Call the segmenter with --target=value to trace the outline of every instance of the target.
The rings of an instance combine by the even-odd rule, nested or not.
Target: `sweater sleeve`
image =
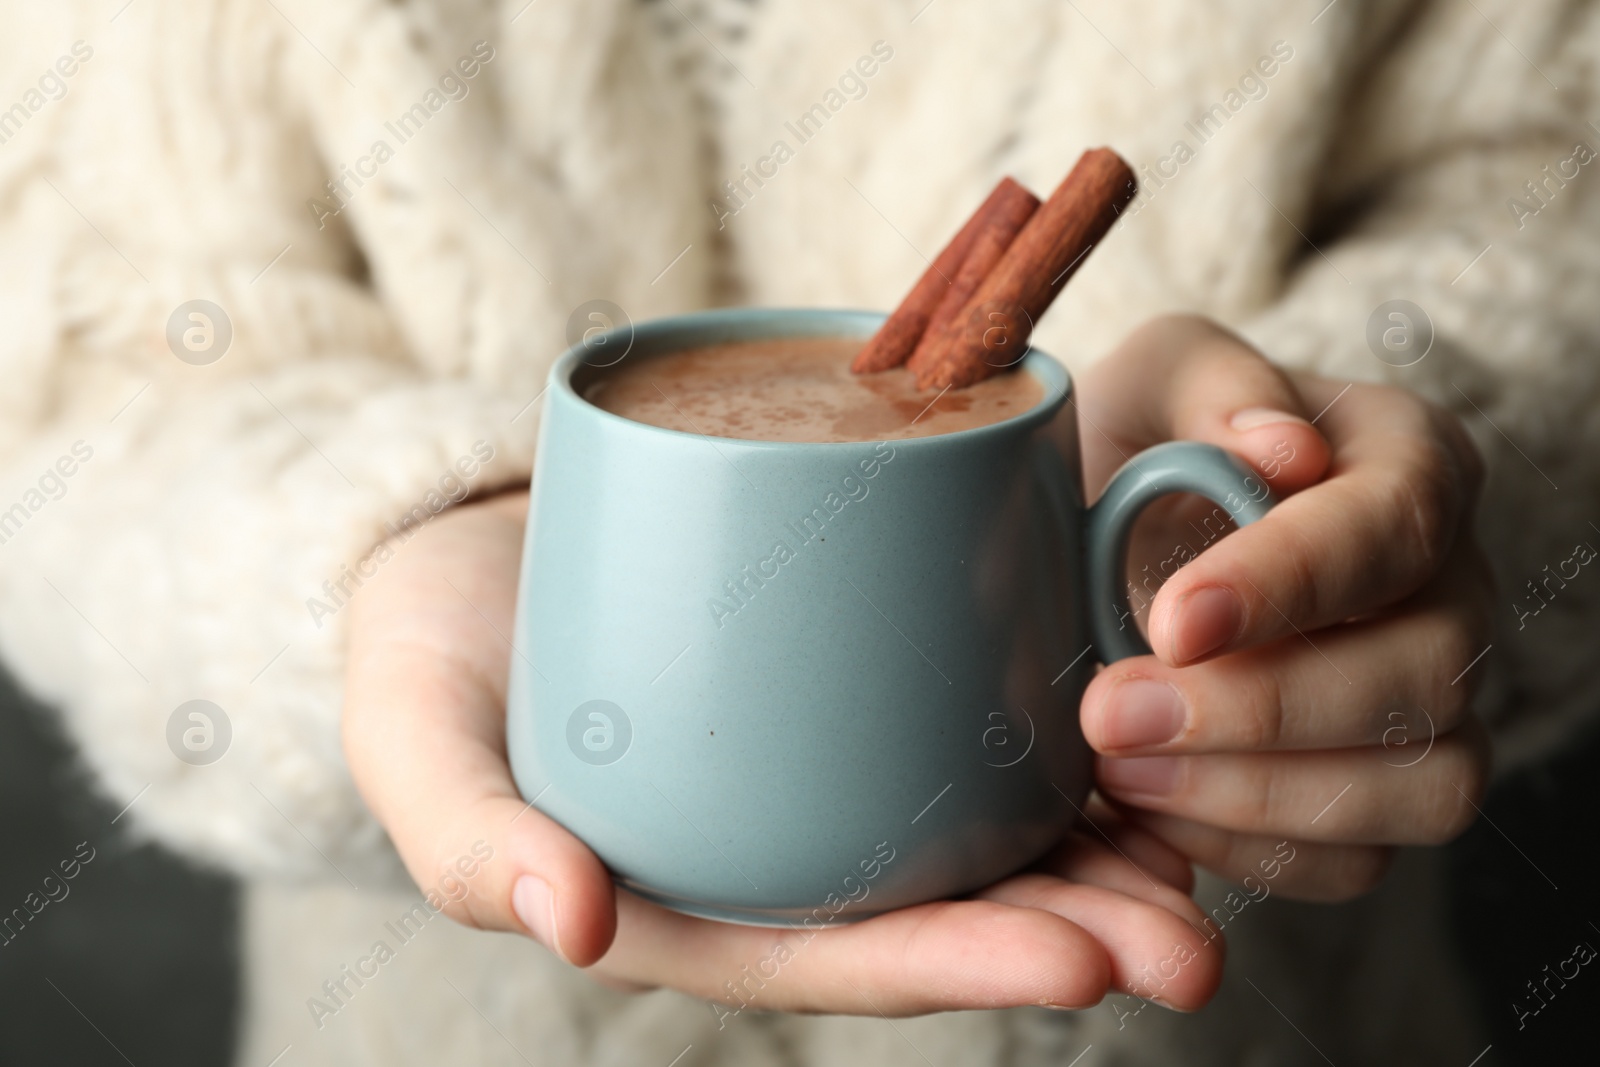
[[[1492,645],[1471,670],[1482,671],[1481,707],[1495,735],[1499,770],[1542,754],[1600,711],[1600,678],[1590,658],[1600,617],[1600,568],[1589,566],[1600,543],[1600,324],[1593,297],[1600,289],[1600,132],[1584,117],[1596,114],[1593,72],[1600,55],[1596,10],[1588,4],[1524,5],[1485,2],[1477,5],[1423,4],[1396,31],[1380,62],[1362,73],[1341,125],[1317,165],[1330,178],[1294,215],[1300,236],[1283,224],[1287,256],[1298,260],[1279,301],[1244,325],[1250,339],[1279,361],[1340,378],[1402,385],[1459,414],[1486,458],[1488,474],[1478,530],[1497,577]]]
[[[25,687],[53,710],[120,816],[117,826],[241,873],[345,880],[363,888],[403,876],[384,835],[361,804],[343,761],[338,732],[347,606],[402,544],[379,547],[470,495],[527,482],[545,370],[563,347],[569,309],[592,296],[616,299],[638,317],[701,300],[693,258],[652,288],[647,284],[689,239],[666,224],[640,230],[625,256],[576,236],[604,202],[641,202],[614,174],[562,175],[521,132],[503,93],[514,72],[505,43],[530,28],[506,26],[487,6],[212,3],[158,0],[127,10],[112,37],[88,4],[31,17],[5,48],[8,61],[44,70],[79,45],[65,95],[45,105],[0,155],[0,313],[10,334],[0,360],[0,656]],[[620,2],[584,5],[590,22],[555,34],[617,34]],[[675,198],[692,178],[668,148],[650,179]],[[418,116],[404,144],[384,126],[402,115]],[[560,191],[574,177],[584,178],[582,196]],[[387,138],[387,159],[361,159]]]

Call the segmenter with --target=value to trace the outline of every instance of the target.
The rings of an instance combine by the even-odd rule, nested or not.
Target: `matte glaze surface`
[[[626,887],[679,910],[732,921],[789,924],[809,916],[864,915],[971,891],[1037,859],[1070,825],[1090,785],[1090,755],[1077,724],[1077,703],[1092,670],[1077,455],[1061,455],[1042,430],[1055,418],[1071,419],[1065,369],[1037,350],[1022,365],[1045,385],[1045,400],[1021,417],[955,434],[881,443],[779,443],[702,437],[632,422],[582,401],[571,380],[595,373],[575,348],[552,368],[534,474],[508,704],[508,746],[518,786],[538,807],[586,841]],[[730,309],[638,325],[626,359],[737,338],[871,335],[882,316],[850,311]]]

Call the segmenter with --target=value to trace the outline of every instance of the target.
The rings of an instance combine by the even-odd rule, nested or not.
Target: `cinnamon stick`
[[[926,328],[907,362],[908,368],[920,378],[932,365],[934,342],[957,318],[997,264],[1029,219],[1041,205],[1039,199],[1022,186],[1012,183],[1005,197],[993,197],[993,207],[981,222],[981,227],[964,261],[929,320]]]
[[[1138,186],[1131,168],[1112,149],[1098,148],[1086,151],[1050,198],[1032,215],[960,311],[947,320],[935,336],[931,331],[918,354],[917,385],[923,389],[963,388],[1018,364],[1035,324],[1134,195]]]
[[[1018,203],[1029,202],[1036,207],[1039,200],[1009,176],[1001,180],[921,276],[908,294],[852,362],[851,371],[858,374],[884,371],[905,364],[924,335],[933,316],[950,290],[978,237],[988,229],[993,218],[1014,213]]]

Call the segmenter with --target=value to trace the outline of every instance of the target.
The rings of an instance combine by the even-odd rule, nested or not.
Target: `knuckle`
[[[1268,750],[1277,748],[1285,739],[1287,718],[1285,710],[1286,697],[1282,679],[1277,672],[1270,670],[1242,669],[1236,671],[1219,669],[1216,688],[1208,687],[1208,697],[1196,702],[1197,717],[1209,728],[1206,732],[1242,750]]]
[[[1241,799],[1246,802],[1234,814],[1234,826],[1243,827],[1292,825],[1298,818],[1309,800],[1292,766],[1282,759],[1269,758],[1259,761],[1249,773],[1254,782],[1253,789],[1241,790]]]
[[[1445,443],[1469,498],[1475,500],[1484,483],[1486,475],[1486,466],[1480,451],[1461,419],[1455,412],[1441,406],[1429,404],[1428,408],[1432,426],[1438,439]]]
[[[1443,760],[1437,773],[1438,781],[1426,803],[1418,821],[1425,843],[1439,844],[1455,839],[1476,821],[1488,785],[1488,768],[1487,749],[1460,736],[1464,731],[1459,730],[1441,742]]]
[[[1250,713],[1248,717],[1249,741],[1254,748],[1263,749],[1276,748],[1283,740],[1285,720],[1283,690],[1278,677],[1274,672],[1266,671],[1258,674],[1256,685],[1246,691],[1245,709]]]
[[[1275,561],[1275,587],[1270,603],[1266,594],[1255,590],[1257,603],[1251,611],[1250,629],[1276,630],[1283,627],[1284,617],[1301,622],[1322,619],[1322,605],[1337,602],[1337,589],[1324,588],[1328,585],[1327,551],[1316,532],[1285,523]]]
[[[1472,687],[1460,677],[1461,668],[1472,660],[1483,648],[1472,625],[1458,616],[1434,614],[1425,624],[1429,632],[1423,637],[1421,647],[1432,650],[1428,658],[1433,664],[1430,703],[1440,717],[1438,725],[1445,730],[1452,730],[1463,720],[1471,705]]]
[[[1401,549],[1400,559],[1407,576],[1417,580],[1430,576],[1442,566],[1453,538],[1456,489],[1452,473],[1429,448],[1423,454],[1407,463],[1381,486],[1381,507],[1393,526]]]
[[[1328,904],[1344,903],[1358,898],[1374,890],[1384,881],[1392,865],[1396,850],[1389,846],[1326,844],[1297,840],[1293,843],[1296,857],[1292,865],[1286,863],[1277,886],[1289,899]]]
[[[1436,482],[1431,480],[1423,483],[1409,483],[1404,494],[1410,529],[1412,574],[1419,579],[1432,575],[1442,566],[1451,540],[1452,531],[1451,515],[1446,496]]]

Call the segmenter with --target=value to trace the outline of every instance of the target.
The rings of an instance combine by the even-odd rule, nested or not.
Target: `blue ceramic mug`
[[[1265,484],[1221,449],[1192,442],[1161,445],[1130,460],[1093,508],[1084,508],[1069,378],[1062,365],[1034,349],[1019,369],[1041,380],[1045,396],[1033,409],[993,424],[932,437],[852,443],[787,443],[703,437],[635,422],[589,404],[581,393],[606,364],[716,343],[783,337],[869,337],[883,317],[856,311],[728,309],[668,318],[588,339],[562,356],[551,369],[532,485],[507,709],[510,762],[523,795],[590,846],[628,890],[685,913],[735,922],[788,925],[867,915],[972,891],[1032,863],[1068,830],[1092,784],[1091,755],[1078,726],[1078,702],[1095,664],[1145,652],[1123,589],[1127,533],[1143,505],[1167,492],[1207,495],[1241,524],[1258,519],[1271,504]]]

